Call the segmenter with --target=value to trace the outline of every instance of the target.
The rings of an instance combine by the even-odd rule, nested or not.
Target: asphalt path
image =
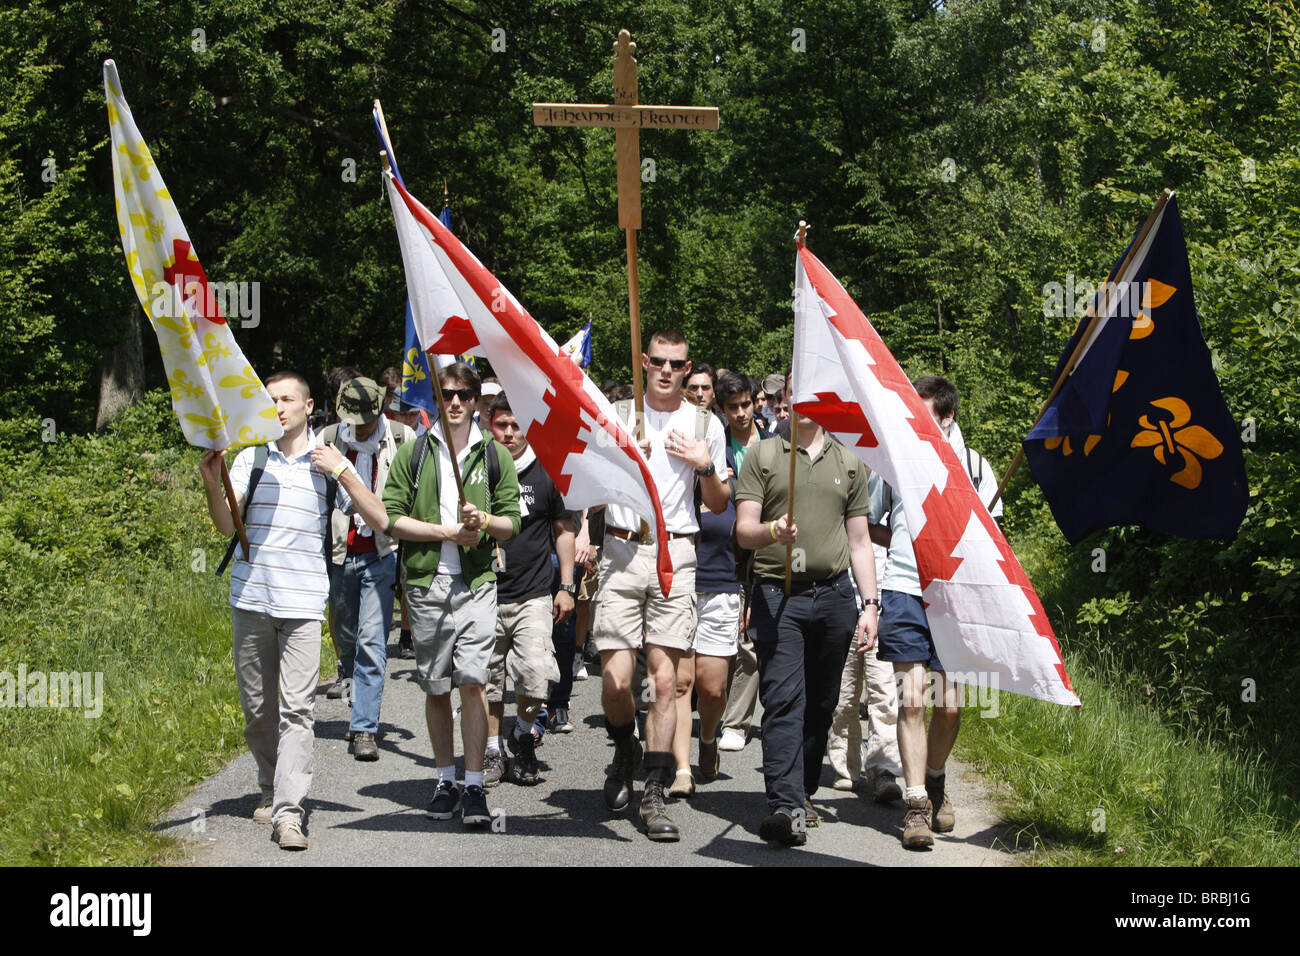
[[[716,781],[701,783],[692,799],[669,802],[669,813],[682,829],[682,840],[674,844],[650,842],[637,828],[640,783],[629,807],[619,814],[607,811],[601,794],[604,772],[613,752],[602,723],[599,671],[574,686],[570,717],[576,728],[571,734],[547,734],[538,755],[544,780],[531,788],[505,781],[487,792],[495,818],[492,830],[467,830],[459,820],[429,821],[423,812],[432,795],[435,767],[424,721],[424,694],[414,682],[413,662],[395,658],[396,644],[391,644],[377,762],[356,762],[344,737],[350,713],[347,702],[317,695],[315,765],[305,828],[311,846],[304,852],[281,851],[271,840],[271,827],[251,821],[259,795],[253,758],[247,751],[200,785],[160,821],[158,829],[182,839],[184,862],[201,866],[409,866],[572,865],[623,866],[781,865],[998,866],[1014,861],[1001,842],[997,817],[983,781],[954,761],[949,762],[948,790],[956,810],[956,830],[937,837],[933,850],[907,851],[900,844],[903,804],[880,805],[863,796],[830,788],[834,775],[827,763],[813,802],[823,821],[809,830],[807,846],[793,849],[768,846],[756,833],[766,810],[761,769],[761,743],[754,730],[745,751],[721,754],[721,772]],[[513,724],[513,692],[507,691],[506,730]],[[464,780],[457,721],[458,778]]]

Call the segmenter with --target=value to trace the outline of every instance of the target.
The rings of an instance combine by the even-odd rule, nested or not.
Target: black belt
[[[643,540],[642,536],[639,532],[635,532],[606,526],[606,534],[625,540],[631,541],[638,544],[653,542],[653,536],[649,535]],[[673,533],[669,532],[668,537],[674,539],[687,538],[694,539],[694,534]]]
[[[811,581],[792,581],[790,592],[791,596],[836,586],[849,579],[849,572],[846,570],[827,578]],[[785,586],[784,578],[763,577],[758,580],[759,585],[769,585],[784,590]]]

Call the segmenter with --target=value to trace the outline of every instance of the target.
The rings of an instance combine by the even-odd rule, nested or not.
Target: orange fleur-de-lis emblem
[[[1168,419],[1159,415],[1153,424],[1149,415],[1143,415],[1137,420],[1142,429],[1133,438],[1130,446],[1134,448],[1151,447],[1156,458],[1161,464],[1173,464],[1180,455],[1184,468],[1170,476],[1170,480],[1188,489],[1196,489],[1202,481],[1201,459],[1213,459],[1222,454],[1224,447],[1208,430],[1198,425],[1190,425],[1191,411],[1187,403],[1177,397],[1166,397],[1149,403],[1154,407],[1168,413]]]

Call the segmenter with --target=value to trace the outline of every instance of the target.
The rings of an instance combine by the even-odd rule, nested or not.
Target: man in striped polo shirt
[[[265,446],[265,459],[250,497],[248,491],[261,450],[252,446],[240,452],[230,470],[231,482],[243,515],[251,554],[247,560],[237,549],[230,579],[234,660],[246,724],[244,736],[257,762],[262,801],[253,816],[258,823],[274,823],[273,839],[284,850],[307,849],[307,840],[302,830],[303,806],[313,775],[313,707],[320,666],[321,625],[329,592],[326,558],[330,537],[327,475],[345,476],[337,489],[333,506],[349,514],[356,504],[373,527],[387,523],[381,501],[367,490],[338,450],[323,448],[307,425],[313,406],[308,382],[296,372],[283,371],[270,376],[265,383],[284,430],[283,437]],[[200,463],[210,516],[220,534],[234,535],[234,520],[221,489],[221,460],[225,450],[208,450]]]

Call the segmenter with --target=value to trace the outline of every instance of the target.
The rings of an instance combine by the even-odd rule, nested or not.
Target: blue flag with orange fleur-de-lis
[[[1175,198],[1170,198],[1121,274],[1119,264],[1092,304],[1103,315],[1081,359],[1043,418],[1024,441],[1025,455],[1063,533],[1072,544],[1101,527],[1134,524],[1193,539],[1233,539],[1244,517],[1249,497],[1237,424],[1225,405],[1198,322],[1183,231]],[[1059,377],[1087,323],[1082,321],[1063,352],[1055,372]]]

